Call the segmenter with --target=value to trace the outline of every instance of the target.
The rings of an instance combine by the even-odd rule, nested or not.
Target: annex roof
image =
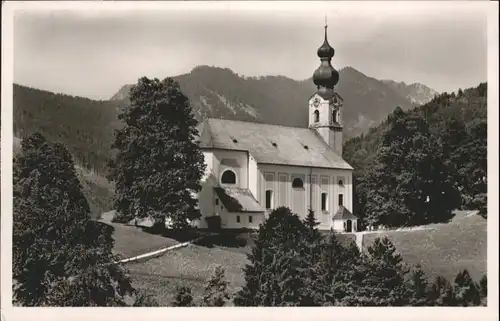
[[[264,210],[255,198],[252,193],[248,189],[236,188],[230,188],[214,187],[215,192],[229,213],[230,212],[264,212]]]
[[[299,166],[344,169],[353,170],[351,166],[332,150],[314,129],[264,124],[258,123],[209,118],[198,125],[200,147],[207,149],[221,149],[246,151],[250,153],[258,163]]]
[[[355,215],[351,213],[348,209],[341,205],[333,217],[334,221],[336,219],[349,219],[354,220],[358,219]]]

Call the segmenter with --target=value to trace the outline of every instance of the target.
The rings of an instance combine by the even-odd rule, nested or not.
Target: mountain
[[[182,90],[190,100],[197,118],[201,120],[207,117],[225,118],[239,120],[259,122],[281,125],[304,127],[308,125],[307,101],[316,89],[311,79],[300,81],[281,76],[249,77],[240,76],[229,69],[205,66],[197,66],[189,73],[174,77],[179,83]],[[336,89],[344,99],[344,110],[345,132],[346,136],[351,137],[364,132],[369,128],[377,124],[398,105],[405,110],[417,105],[394,87],[374,78],[367,76],[351,67],[347,67],[340,70],[340,80]],[[122,107],[127,105],[128,93],[132,85],[124,85],[110,100],[119,102]],[[419,102],[432,99],[432,95],[426,100],[419,96]]]
[[[422,105],[428,102],[438,94],[438,92],[424,85],[419,83],[407,84],[404,82],[397,82],[393,80],[382,80],[382,82],[389,86],[397,92],[402,96],[406,98],[413,103],[418,105]]]
[[[205,66],[197,66],[189,73],[174,77],[179,83],[182,90],[189,98],[197,119],[202,120],[208,117],[213,117],[291,126],[308,127],[308,100],[316,89],[311,79],[300,81],[281,76],[249,77],[240,76],[229,69]],[[128,105],[128,96],[131,85],[124,85],[109,101],[97,101],[86,98],[54,93],[14,84],[14,133],[20,137],[39,131],[50,140],[64,143],[80,165],[98,172],[105,172],[114,130],[122,125],[117,119],[118,111]],[[351,67],[340,69],[340,79],[337,90],[344,99],[345,137],[352,137],[357,135],[378,124],[398,105],[406,111],[414,106],[411,101],[383,81],[367,76]]]

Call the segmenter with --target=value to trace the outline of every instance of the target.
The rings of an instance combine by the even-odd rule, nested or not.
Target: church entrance
[[[346,232],[350,232],[348,233],[352,232],[352,222],[351,220],[347,220],[346,225]]]

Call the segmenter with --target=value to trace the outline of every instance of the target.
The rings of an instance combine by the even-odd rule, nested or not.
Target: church
[[[324,42],[316,52],[320,60],[320,65],[313,74],[313,81],[318,90],[304,104],[309,116],[309,128],[302,128],[209,118],[198,125],[199,144],[203,152],[207,171],[202,181],[202,189],[197,195],[202,216],[196,223],[199,228],[207,228],[211,217],[220,216],[221,229],[257,229],[273,209],[282,206],[287,207],[304,219],[310,207],[314,211],[320,230],[334,230],[340,232],[353,232],[357,230],[357,219],[352,213],[353,194],[352,183],[352,168],[342,157],[343,132],[342,109],[342,99],[334,89],[339,80],[339,72],[330,64],[335,52],[327,41],[327,26],[325,26]]]

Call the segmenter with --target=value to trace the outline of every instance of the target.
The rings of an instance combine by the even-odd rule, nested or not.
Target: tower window
[[[343,206],[343,194],[339,194],[338,197],[338,204],[339,206]]]
[[[226,170],[222,175],[221,179],[221,183],[226,184],[236,184],[236,176],[234,172],[230,170]]]
[[[328,197],[327,193],[322,193],[321,196],[321,210],[323,211],[327,211],[328,209]]]
[[[236,222],[239,223],[240,223],[240,216],[238,216],[240,215],[236,216]]]
[[[292,188],[303,188],[303,183],[302,179],[298,178],[295,178],[292,183]]]
[[[271,209],[272,205],[272,191],[270,190],[266,190],[266,209]]]
[[[248,218],[249,223],[252,223],[253,221],[253,217],[250,215]]]
[[[319,112],[320,111],[316,110],[314,112],[314,121],[315,123],[319,122],[320,118],[318,117],[320,117]]]
[[[339,186],[344,186],[344,184],[342,180],[339,180],[338,183]]]
[[[219,199],[215,199],[215,205],[219,205]]]
[[[338,123],[338,119],[336,118],[338,118],[338,114],[337,110],[334,110],[332,114],[333,120],[333,122]]]

